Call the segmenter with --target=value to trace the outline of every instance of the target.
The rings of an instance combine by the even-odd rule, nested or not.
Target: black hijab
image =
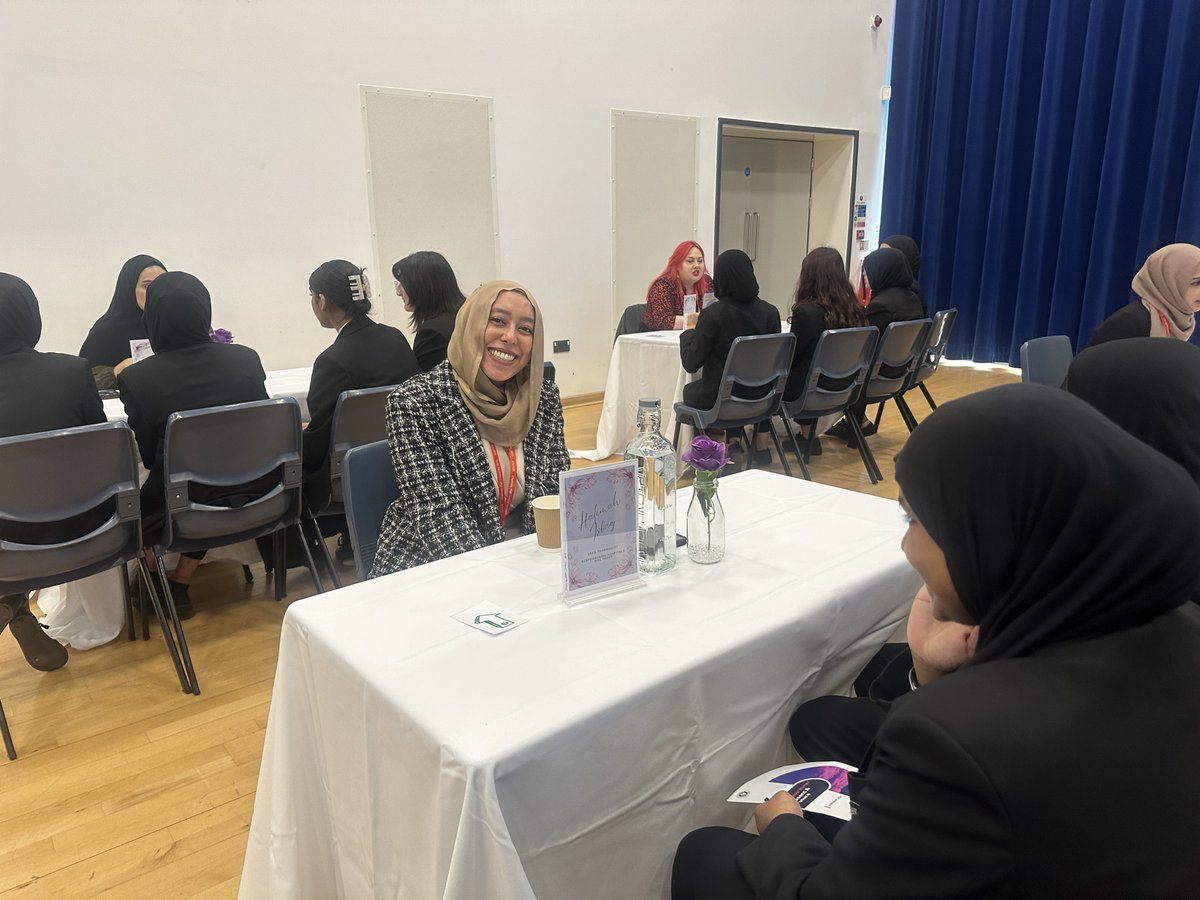
[[[909,235],[895,234],[884,238],[881,244],[885,244],[889,247],[900,251],[908,264],[913,280],[911,288],[920,300],[924,312],[928,314],[928,305],[918,279],[921,266],[921,255],[917,243]]]
[[[147,268],[155,266],[166,269],[160,261],[150,255],[138,255],[126,261],[120,270],[109,307],[105,314],[94,323],[79,353],[92,366],[113,366],[130,357],[129,340],[145,339],[147,335],[142,312],[136,301],[136,287],[141,273]]]
[[[898,249],[889,247],[875,250],[864,258],[863,266],[869,280],[872,296],[892,288],[912,289],[913,275],[904,254]]]
[[[1086,349],[1073,360],[1068,371],[1066,389],[1089,403],[1126,431],[1178,462],[1200,483],[1200,348],[1186,342],[1144,337],[1110,342]]]
[[[718,300],[731,300],[738,303],[750,303],[758,298],[759,286],[754,273],[752,262],[746,253],[738,248],[722,252],[717,258],[713,271],[713,285],[714,293]]]
[[[18,276],[0,272],[0,355],[8,354],[22,349],[33,349],[40,339],[42,326],[38,302],[30,286]]]
[[[211,343],[211,302],[209,292],[195,276],[185,272],[168,272],[153,281],[147,291],[145,314],[146,327],[151,346],[155,353],[186,348],[194,345]]]
[[[1125,432],[1084,402],[1057,388],[1013,383],[944,404],[922,422],[896,460],[896,478],[914,514],[945,555],[950,577],[966,609],[980,626],[978,649],[970,664],[1028,655],[1053,644],[1099,636],[1139,625],[1194,598],[1200,588],[1200,490],[1180,466]]]

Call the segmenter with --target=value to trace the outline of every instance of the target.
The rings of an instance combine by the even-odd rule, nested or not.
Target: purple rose
[[[214,342],[226,344],[232,344],[235,338],[231,332],[223,328],[218,328],[210,331],[210,337]]]
[[[681,460],[699,471],[717,472],[729,462],[725,450],[725,444],[711,439],[703,435],[695,438],[689,449],[683,453]]]

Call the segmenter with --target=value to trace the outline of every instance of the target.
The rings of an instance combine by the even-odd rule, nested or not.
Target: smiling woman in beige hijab
[[[1140,298],[1112,314],[1095,331],[1088,346],[1095,346],[1113,340],[1136,337],[1169,337],[1188,341],[1195,330],[1195,314],[1200,311],[1200,246],[1175,242],[1152,253],[1132,280],[1132,289]]]
[[[531,292],[514,281],[491,281],[476,289],[458,311],[446,361],[404,383],[388,398],[386,430],[399,493],[383,520],[371,578],[499,542],[533,530],[533,510],[528,500],[558,492],[558,473],[569,469],[559,391],[553,382],[543,380],[543,325],[541,311]]]

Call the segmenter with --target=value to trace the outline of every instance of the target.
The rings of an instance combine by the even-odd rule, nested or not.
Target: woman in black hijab
[[[130,341],[147,339],[147,333],[143,319],[146,291],[151,282],[166,271],[162,263],[150,255],[138,255],[126,261],[119,274],[109,308],[103,316],[94,323],[78,355],[88,360],[99,390],[116,388],[116,378],[126,366],[132,364]]]
[[[910,236],[899,234],[887,236],[880,244],[880,248],[892,248],[900,251],[908,264],[913,280],[911,288],[918,298],[921,304],[923,315],[928,315],[928,305],[922,289],[918,281],[919,274],[921,267],[921,255],[917,243]]]
[[[165,521],[164,441],[167,418],[174,412],[267,399],[264,370],[256,352],[243,345],[218,343],[211,339],[211,301],[206,287],[194,276],[181,271],[162,274],[148,288],[145,306],[145,324],[154,355],[124,370],[117,379],[118,387],[145,466],[150,472],[141,490],[144,541],[149,546],[155,542]],[[187,587],[203,553],[182,556],[169,580],[181,618],[193,615]],[[236,499],[262,495],[255,484],[234,487],[191,492],[192,498],[214,505],[236,505]],[[274,482],[269,475],[262,482]]]
[[[778,794],[756,811],[761,838],[728,829],[706,829],[686,837],[676,858],[673,898],[1066,896],[1164,898],[1190,895],[1200,880],[1200,859],[1192,846],[1200,823],[1200,769],[1200,621],[1188,604],[1200,586],[1200,490],[1181,467],[1128,434],[1083,402],[1058,389],[1017,383],[944,404],[918,427],[897,459],[896,475],[910,524],[901,547],[929,588],[934,617],[980,627],[976,654],[962,668],[894,702],[851,789],[857,812],[830,846],[799,812],[790,794]]]
[[[876,326],[882,331],[892,322],[919,319],[925,316],[921,300],[913,289],[913,276],[904,255],[900,250],[889,247],[883,247],[864,257],[863,268],[871,289],[871,299],[866,309],[869,324]]]
[[[1111,342],[1090,347],[1074,358],[1068,371],[1066,390],[1091,404],[1124,429],[1180,464],[1200,483],[1200,348],[1189,343],[1144,337]]]
[[[705,308],[698,318],[695,328],[684,330],[680,339],[680,351],[683,368],[690,373],[703,369],[702,379],[684,386],[683,397],[686,404],[702,409],[711,408],[717,399],[726,360],[736,337],[780,333],[781,323],[778,309],[758,296],[759,288],[750,258],[741,249],[723,251],[717,259],[713,272],[714,294],[720,302]],[[769,462],[770,453],[765,449],[766,433],[759,439],[764,445],[759,450]]]
[[[105,422],[105,414],[87,363],[77,357],[55,353],[39,353],[35,348],[41,336],[42,324],[37,300],[29,284],[15,276],[0,272],[0,438]],[[24,593],[0,597],[0,630],[9,625],[30,665],[46,671],[61,667],[67,660],[66,650],[43,631],[30,611]],[[0,528],[0,538],[25,543],[50,543],[82,534],[106,520],[112,511],[104,508],[98,516],[88,512],[68,522],[20,528],[8,524]],[[19,477],[19,473],[5,473],[5,477]]]

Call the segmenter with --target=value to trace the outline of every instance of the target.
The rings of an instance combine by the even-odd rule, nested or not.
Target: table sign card
[[[471,627],[489,634],[499,634],[508,632],[524,623],[525,619],[510,613],[501,609],[494,604],[484,601],[468,609],[456,614],[452,618]]]
[[[636,461],[628,461],[560,473],[560,508],[562,543],[562,592],[559,597],[566,603],[572,604],[639,584],[638,567]]]

